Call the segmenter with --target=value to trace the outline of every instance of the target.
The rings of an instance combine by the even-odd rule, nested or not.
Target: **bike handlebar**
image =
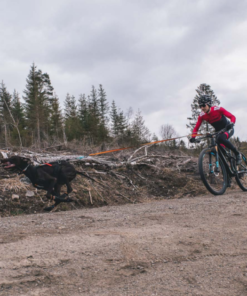
[[[211,134],[209,133],[205,136],[198,139],[195,139],[195,143],[200,143],[202,139],[211,138],[221,133],[223,133],[229,130],[226,128],[225,128],[221,130],[216,132],[216,133]]]

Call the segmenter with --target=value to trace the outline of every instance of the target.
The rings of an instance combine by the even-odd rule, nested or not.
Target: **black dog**
[[[45,210],[50,211],[57,205],[62,202],[70,202],[74,200],[68,198],[68,194],[72,192],[72,188],[70,182],[75,178],[77,174],[87,176],[81,172],[76,171],[73,165],[66,161],[53,162],[44,164],[37,166],[31,165],[30,159],[18,156],[13,156],[7,159],[1,159],[1,163],[3,163],[5,169],[17,169],[21,173],[25,174],[30,180],[32,182],[33,186],[39,189],[43,189],[47,191],[46,198],[56,201],[53,206],[45,208]],[[61,188],[63,185],[67,185],[67,194],[60,195]]]

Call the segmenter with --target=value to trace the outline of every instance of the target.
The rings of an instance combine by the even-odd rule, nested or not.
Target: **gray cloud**
[[[90,94],[91,85],[103,84],[109,100],[115,100],[124,111],[131,105],[135,110],[140,108],[150,129],[158,133],[161,124],[171,123],[180,134],[186,134],[186,119],[190,114],[190,105],[195,95],[195,89],[202,83],[210,84],[221,101],[223,106],[238,117],[236,130],[243,139],[247,139],[246,133],[242,127],[244,123],[242,110],[247,106],[245,98],[246,94],[245,79],[247,72],[247,59],[245,55],[247,44],[245,40],[247,8],[247,1],[234,2],[229,0],[219,1],[206,0],[132,1],[116,0],[70,1],[66,0],[56,1],[3,1],[0,16],[0,33],[3,40],[0,51],[0,79],[3,79],[10,90],[15,88],[21,93],[25,87],[25,81],[32,62],[45,72],[49,73],[56,91],[62,102],[68,92],[78,97],[80,93]]]

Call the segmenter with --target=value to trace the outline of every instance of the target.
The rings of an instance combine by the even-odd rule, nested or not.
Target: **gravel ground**
[[[1,218],[0,223],[0,295],[115,295],[209,295],[226,296],[247,295],[247,193],[235,190],[221,196],[206,195],[198,197],[158,201],[97,208],[71,211],[17,216]]]

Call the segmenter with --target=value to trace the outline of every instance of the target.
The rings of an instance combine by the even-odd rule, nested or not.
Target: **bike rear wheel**
[[[200,154],[199,159],[199,170],[201,178],[205,186],[208,190],[210,192],[215,195],[223,195],[227,187],[227,173],[224,165],[220,157],[219,160],[219,172],[216,171],[216,157],[215,153],[211,152],[209,148],[205,148]]]
[[[242,159],[241,164],[237,166],[235,166],[236,170],[236,178],[235,176],[236,181],[239,186],[243,191],[247,191],[247,160],[245,156],[241,153]]]

